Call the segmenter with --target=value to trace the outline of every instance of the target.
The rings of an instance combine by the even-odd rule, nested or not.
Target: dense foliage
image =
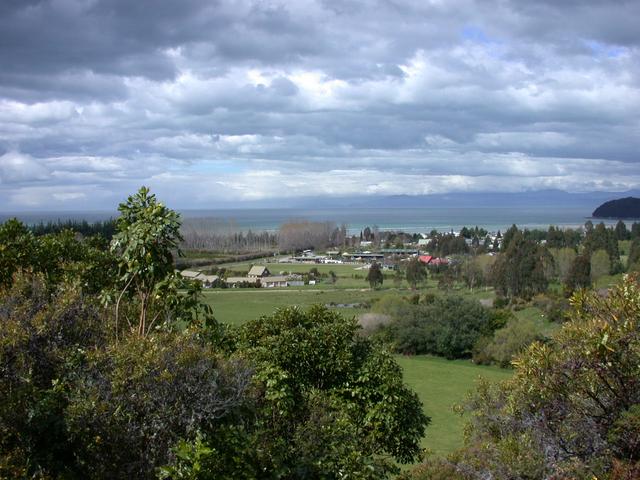
[[[426,302],[416,304],[388,302],[386,306],[378,305],[377,309],[381,313],[390,315],[394,320],[380,327],[376,335],[391,343],[397,352],[408,354],[431,354],[443,356],[450,359],[470,357],[475,344],[482,336],[491,336],[494,330],[503,325],[503,319],[477,302],[454,296],[432,297]]]
[[[383,284],[384,278],[381,268],[380,264],[374,262],[370,267],[367,274],[366,279],[369,283],[371,288],[375,288]]]
[[[91,223],[85,220],[67,220],[65,221],[59,220],[55,222],[51,221],[46,223],[42,222],[32,225],[28,227],[36,236],[60,233],[66,230],[72,231],[88,237],[98,235],[110,241],[116,230],[116,223],[114,219],[110,219],[103,221],[96,221]]]
[[[287,308],[247,324],[238,331],[233,349],[234,356],[249,360],[256,368],[254,380],[256,400],[254,407],[241,421],[241,428],[228,433],[238,437],[232,443],[244,445],[245,456],[235,460],[237,467],[232,472],[229,462],[219,459],[224,446],[217,437],[204,437],[187,449],[189,453],[166,471],[177,478],[237,478],[247,471],[264,478],[332,478],[340,475],[349,478],[380,478],[396,469],[391,459],[402,462],[414,460],[419,452],[419,442],[428,421],[415,394],[403,386],[401,370],[389,354],[358,334],[357,323],[320,307],[315,307],[306,312],[295,308]],[[207,465],[207,473],[193,474],[203,463]],[[202,454],[203,448],[210,453]]]
[[[493,282],[498,294],[508,297],[520,297],[529,298],[538,293],[546,291],[548,285],[547,270],[553,267],[553,258],[547,249],[530,240],[526,239],[517,228],[508,230],[505,234],[503,243],[504,251],[498,258],[493,266]]]
[[[419,261],[418,257],[413,257],[407,264],[405,273],[407,281],[414,290],[419,284],[427,279],[427,272],[425,267],[423,263]]]

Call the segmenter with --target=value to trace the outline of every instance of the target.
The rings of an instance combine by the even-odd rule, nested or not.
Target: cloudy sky
[[[272,0],[1,0],[0,11],[0,210],[110,209],[141,185],[148,185],[173,207],[212,208],[232,202],[285,198],[293,206],[297,197],[415,194],[556,189],[570,192],[623,191],[640,186],[640,1],[390,0],[382,1]]]

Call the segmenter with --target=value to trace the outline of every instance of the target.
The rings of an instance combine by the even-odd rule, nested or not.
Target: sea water
[[[190,226],[205,226],[222,231],[276,231],[281,224],[291,221],[333,222],[339,226],[345,223],[349,234],[357,234],[366,227],[397,231],[425,233],[435,230],[442,232],[458,231],[464,226],[470,227],[479,226],[491,232],[504,231],[515,223],[519,228],[538,229],[547,229],[549,225],[565,228],[580,228],[589,219],[590,211],[579,207],[506,207],[458,207],[436,208],[432,207],[382,208],[336,208],[314,209],[240,209],[218,210],[180,210],[182,220],[186,228]],[[36,224],[41,222],[73,220],[102,221],[117,217],[117,212],[36,212],[9,214],[0,214],[0,222],[14,216],[28,224]],[[593,223],[603,222],[608,225],[616,224],[616,220],[600,220],[592,219]],[[626,220],[629,228],[633,220]]]

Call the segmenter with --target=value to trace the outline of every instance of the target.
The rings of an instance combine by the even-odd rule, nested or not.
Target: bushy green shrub
[[[466,358],[471,357],[473,347],[479,338],[485,335],[491,335],[494,330],[503,325],[503,320],[478,302],[454,296],[436,297],[430,304],[408,304],[395,309],[403,315],[394,317],[395,321],[381,328],[379,335],[392,339],[395,350],[401,353],[410,354],[431,354],[443,356],[447,358]]]
[[[307,311],[294,308],[286,308],[247,324],[238,330],[235,355],[250,359],[256,369],[253,385],[258,407],[242,416],[242,430],[226,431],[234,436],[230,443],[244,445],[234,453],[222,444],[218,435],[201,437],[194,442],[178,444],[176,461],[163,470],[172,478],[206,479],[221,478],[240,478],[248,472],[250,478],[333,478],[337,477],[369,479],[383,478],[397,469],[390,459],[407,463],[418,456],[420,439],[428,422],[417,398],[403,383],[401,370],[391,355],[357,333],[359,328],[354,319],[347,319],[322,307],[314,307]]]
[[[68,435],[65,413],[68,403],[68,396],[75,373],[82,367],[86,351],[101,348],[106,344],[105,332],[108,325],[99,313],[99,307],[73,290],[65,290],[52,297],[49,293],[42,278],[17,275],[12,288],[0,295],[0,478],[13,478],[50,475],[54,477],[79,475],[79,470],[74,454],[79,445]]]

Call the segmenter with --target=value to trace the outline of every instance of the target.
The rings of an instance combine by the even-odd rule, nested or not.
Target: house
[[[429,255],[421,255],[419,256],[418,257],[419,261],[425,264],[431,266],[435,266],[446,265],[450,262],[445,258],[440,258]]]
[[[202,274],[201,273],[201,272],[196,271],[184,270],[180,272],[181,276],[188,279],[195,279]]]
[[[200,281],[205,288],[210,288],[215,282],[219,280],[219,276],[215,275],[206,275],[201,272],[186,270],[179,273],[184,278],[190,280],[195,280]]]
[[[446,258],[433,258],[429,265],[433,265],[438,266],[443,265],[447,265],[449,264],[449,260]]]
[[[370,262],[375,261],[382,261],[384,258],[384,254],[380,253],[362,252],[356,252],[352,254],[349,254],[352,260],[361,261],[366,261]]]
[[[270,273],[267,267],[265,266],[255,265],[254,264],[249,271],[247,276],[254,279],[259,278],[266,277],[270,275]]]
[[[287,276],[271,276],[265,277],[260,279],[261,286],[266,288],[281,287],[286,287],[290,284]]]
[[[418,260],[423,263],[429,265],[432,260],[434,257],[430,255],[420,255],[419,257],[418,255]]]
[[[215,275],[207,275],[201,274],[195,279],[202,282],[204,288],[211,288],[220,278],[219,276]]]
[[[237,286],[245,283],[254,284],[260,283],[260,279],[258,278],[242,277],[228,277],[225,281],[226,284],[231,288],[236,288]]]

